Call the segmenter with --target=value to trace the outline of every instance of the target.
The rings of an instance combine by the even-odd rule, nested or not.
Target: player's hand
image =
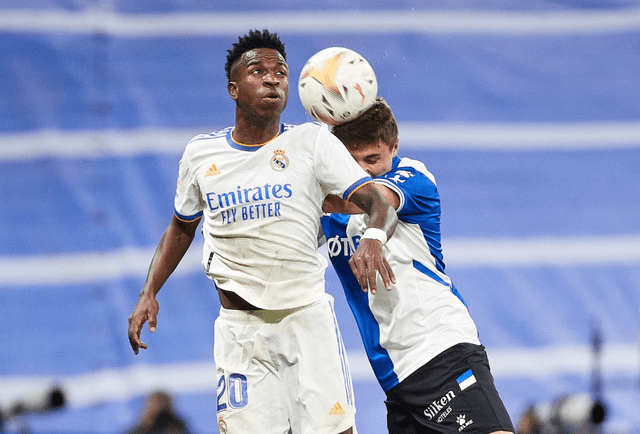
[[[349,263],[352,270],[361,287],[364,292],[370,291],[374,295],[377,291],[376,276],[376,272],[380,273],[386,289],[391,290],[392,284],[396,282],[395,276],[382,252],[382,245],[380,241],[373,239],[361,239],[359,245]]]
[[[155,332],[157,324],[157,315],[159,311],[159,305],[155,297],[147,294],[148,293],[142,293],[129,319],[128,335],[130,344],[135,354],[138,354],[140,348],[147,349],[147,345],[141,341],[140,337],[144,323],[148,321],[148,327],[151,333]]]

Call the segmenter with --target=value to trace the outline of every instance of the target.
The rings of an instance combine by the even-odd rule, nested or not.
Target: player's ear
[[[237,86],[235,82],[231,81],[229,82],[228,83],[228,92],[232,99],[235,101],[237,100]]]
[[[400,138],[396,137],[392,146],[392,152],[393,156],[396,156],[397,154],[398,149],[399,145],[399,139]]]

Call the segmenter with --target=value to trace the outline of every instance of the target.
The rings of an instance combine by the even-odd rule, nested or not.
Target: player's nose
[[[263,82],[275,85],[279,84],[280,81],[278,76],[275,72],[269,71],[264,74],[263,78]]]

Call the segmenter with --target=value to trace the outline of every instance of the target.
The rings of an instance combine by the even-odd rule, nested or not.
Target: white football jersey
[[[328,254],[345,290],[345,294],[356,319],[368,357],[379,382],[384,390],[389,390],[443,351],[458,343],[480,344],[476,327],[460,295],[450,279],[445,273],[440,241],[440,201],[434,177],[420,161],[395,157],[392,170],[373,180],[397,192],[400,204],[397,210],[399,222],[393,235],[383,248],[384,254],[397,279],[391,291],[387,291],[379,274],[377,280],[378,292],[374,295],[363,292],[353,274],[348,263],[366,228],[368,217],[363,214],[353,216],[334,214],[322,218],[322,225],[326,238]]]
[[[354,190],[372,180],[354,160],[340,141],[330,133],[326,125],[308,123],[297,126],[282,124],[279,135],[263,145],[248,146],[235,142],[232,137],[233,127],[209,134],[196,136],[189,142],[180,163],[177,191],[175,199],[175,214],[181,220],[192,221],[204,215],[203,228],[204,241],[203,265],[207,274],[219,288],[234,292],[250,303],[262,309],[286,309],[302,306],[319,300],[324,294],[324,273],[327,262],[317,251],[317,238],[324,197],[330,193],[347,199]]]

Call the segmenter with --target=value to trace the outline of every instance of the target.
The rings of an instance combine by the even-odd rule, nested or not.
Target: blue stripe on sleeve
[[[191,222],[196,220],[202,217],[203,215],[203,211],[201,211],[194,215],[190,216],[186,216],[182,215],[176,211],[174,207],[174,213],[179,220],[187,222]]]
[[[371,177],[367,176],[362,178],[354,183],[344,192],[343,197],[344,200],[348,200],[350,196],[356,189],[365,184],[373,181]]]

